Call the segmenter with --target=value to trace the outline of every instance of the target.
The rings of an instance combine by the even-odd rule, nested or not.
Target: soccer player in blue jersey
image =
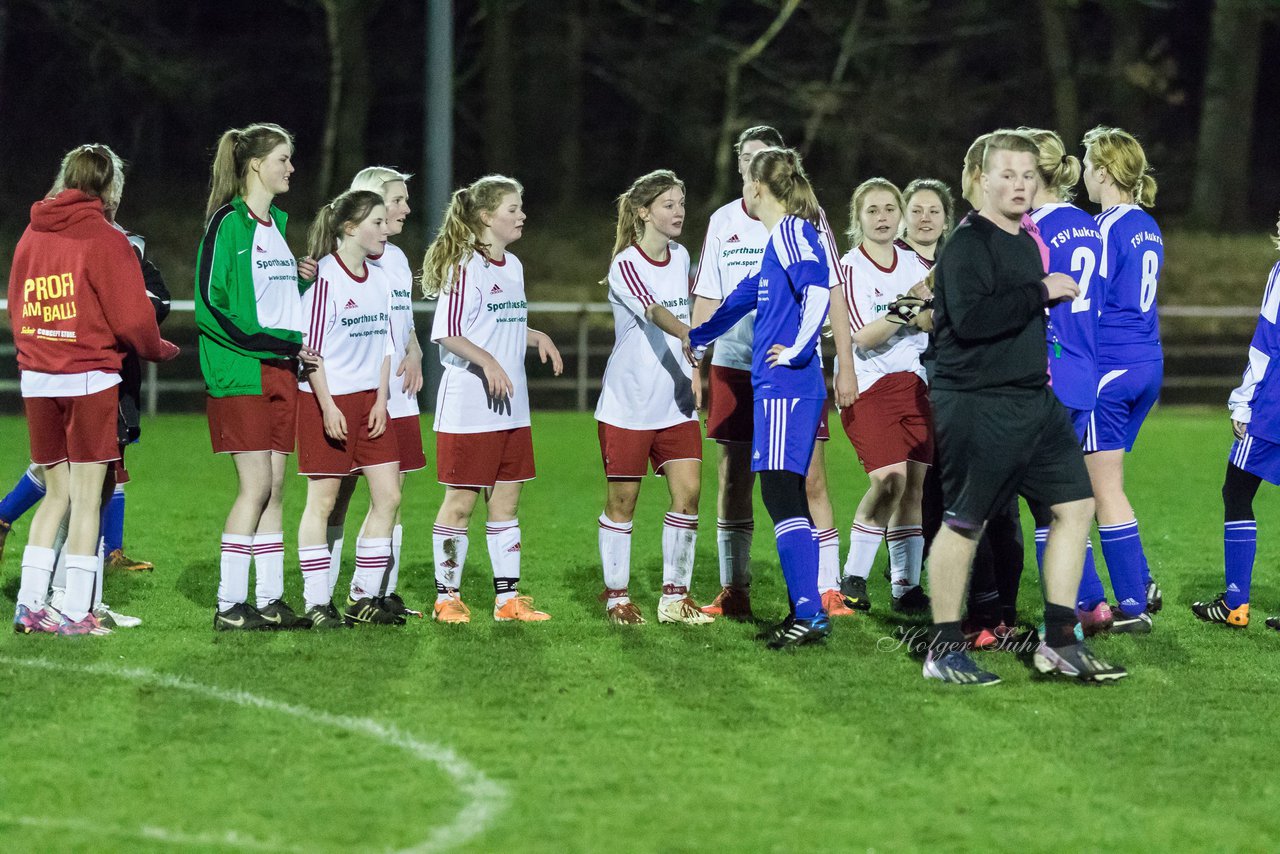
[[[686,343],[697,355],[754,308],[756,314],[752,361],[754,412],[751,467],[759,476],[763,501],[773,520],[778,551],[792,608],[788,618],[760,635],[774,649],[820,641],[830,635],[831,625],[818,594],[818,543],[806,494],[805,478],[813,452],[818,422],[824,416],[827,391],[817,353],[818,340],[830,300],[828,259],[815,227],[819,214],[818,203],[796,152],[791,149],[769,148],[756,152],[744,177],[743,198],[749,212],[769,229],[769,240],[759,271],[745,278],[708,320],[688,333]]]
[[[1080,160],[1067,154],[1059,134],[1049,130],[1025,129],[1039,149],[1039,184],[1030,213],[1049,251],[1048,273],[1064,273],[1077,281],[1080,293],[1075,299],[1050,306],[1046,328],[1050,375],[1056,395],[1067,409],[1079,440],[1083,443],[1096,398],[1098,306],[1102,303],[1105,283],[1097,273],[1102,255],[1102,237],[1092,216],[1070,202],[1081,175]],[[1091,539],[1087,541],[1076,613],[1086,634],[1092,634],[1112,626],[1112,616],[1095,565]],[[1050,509],[1037,504],[1031,508],[1035,518],[1036,559],[1041,568],[1049,531]]]
[[[1124,489],[1124,455],[1134,447],[1140,427],[1159,396],[1164,373],[1156,304],[1157,288],[1163,261],[1163,239],[1157,223],[1143,208],[1153,206],[1157,187],[1140,144],[1132,135],[1118,128],[1097,127],[1085,135],[1084,181],[1090,200],[1104,207],[1096,219],[1104,247],[1096,275],[1105,282],[1105,293],[1100,301],[1097,346],[1097,397],[1085,444],[1086,459],[1095,494],[1101,545],[1118,603],[1111,628],[1112,632],[1150,633],[1151,615],[1162,605],[1159,587],[1151,580],[1136,517]]]
[[[1224,549],[1226,590],[1211,601],[1195,602],[1191,607],[1194,614],[1204,621],[1240,628],[1248,626],[1250,588],[1257,543],[1257,525],[1252,503],[1262,481],[1280,485],[1280,380],[1275,366],[1280,353],[1280,265],[1279,261],[1272,269],[1265,289],[1259,318],[1249,349],[1249,360],[1240,386],[1231,393],[1228,404],[1236,441],[1231,448],[1222,493],[1224,504]],[[1266,620],[1267,627],[1280,631],[1280,615]],[[1280,224],[1278,220],[1276,244],[1280,249]]]

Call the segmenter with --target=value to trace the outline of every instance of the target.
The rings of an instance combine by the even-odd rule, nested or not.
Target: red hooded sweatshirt
[[[93,371],[119,372],[127,348],[150,362],[171,359],[178,348],[161,338],[137,258],[127,238],[105,219],[101,201],[78,190],[67,190],[32,205],[30,223],[15,249],[9,282],[8,308],[20,369],[51,374],[72,374]]]

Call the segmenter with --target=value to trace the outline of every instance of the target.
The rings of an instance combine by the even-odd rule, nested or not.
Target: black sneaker
[[[1153,578],[1149,578],[1146,588],[1147,612],[1151,614],[1157,613],[1162,609],[1163,603],[1162,592],[1158,584]]]
[[[271,601],[259,611],[262,618],[269,624],[269,628],[281,630],[310,629],[313,623],[307,616],[300,616],[286,603],[281,599],[271,600]]]
[[[1191,610],[1196,617],[1206,622],[1222,624],[1230,627],[1241,628],[1247,627],[1249,620],[1249,608],[1247,603],[1233,610],[1225,601],[1225,592],[1212,600],[1205,602],[1196,602],[1191,605]]]
[[[262,615],[254,606],[247,603],[239,603],[224,611],[215,609],[213,627],[215,631],[250,631],[274,628],[274,624],[264,619]]]
[[[310,620],[314,629],[337,629],[346,628],[347,624],[332,602],[323,605],[313,606],[308,609],[305,616]]]
[[[1099,683],[1119,680],[1128,676],[1128,672],[1122,667],[1108,663],[1098,658],[1082,641],[1063,647],[1054,648],[1043,642],[1037,648],[1033,657],[1033,665],[1039,673],[1049,675],[1060,675],[1073,677],[1081,681]]]
[[[1269,617],[1265,622],[1266,627],[1275,630],[1280,631],[1280,616]]]
[[[1125,614],[1119,606],[1112,607],[1113,619],[1112,626],[1107,630],[1111,633],[1127,634],[1151,634],[1153,625],[1150,614],[1146,612],[1136,615]]]
[[[769,649],[778,649],[815,643],[824,641],[832,632],[830,618],[824,612],[812,618],[788,618],[787,625],[772,633],[766,644]]]
[[[845,604],[852,609],[864,612],[868,612],[871,608],[871,602],[868,595],[866,585],[866,579],[851,575],[847,575],[840,579],[840,590],[845,600]]]
[[[425,617],[424,612],[414,610],[407,607],[399,594],[393,592],[375,600],[379,607],[397,617],[400,624],[404,623],[410,615],[421,619]]]
[[[341,615],[348,625],[363,624],[386,625],[403,625],[405,620],[380,607],[377,600],[372,597],[365,597],[358,600],[353,600],[348,597],[347,606]]]
[[[919,614],[927,612],[930,607],[930,598],[924,592],[921,586],[917,585],[908,589],[901,597],[891,597],[891,609],[896,612],[906,614]]]
[[[998,684],[1002,681],[998,675],[981,669],[965,651],[957,650],[938,656],[931,649],[926,656],[922,671],[924,678],[937,680],[946,683],[974,687],[983,687]]]

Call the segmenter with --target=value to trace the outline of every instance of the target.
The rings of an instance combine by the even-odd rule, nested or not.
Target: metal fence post
[[[156,362],[146,362],[146,412],[149,417],[155,417],[158,409],[158,398],[159,394],[158,385],[158,367]]]
[[[579,313],[578,322],[577,351],[578,355],[577,370],[577,411],[587,411],[589,372],[589,313],[587,304],[583,304]]]

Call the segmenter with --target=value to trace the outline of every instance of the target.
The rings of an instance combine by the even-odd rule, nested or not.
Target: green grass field
[[[404,628],[317,634],[213,635],[210,623],[218,569],[218,533],[234,489],[230,461],[210,455],[203,418],[173,415],[146,423],[144,444],[130,450],[127,551],[157,562],[155,573],[107,577],[107,600],[146,624],[102,639],[4,636],[0,643],[0,850],[383,850],[655,851],[926,850],[1272,849],[1280,833],[1271,745],[1280,638],[1260,618],[1280,608],[1279,541],[1269,533],[1277,498],[1265,488],[1256,506],[1264,522],[1253,626],[1240,634],[1197,623],[1185,605],[1222,585],[1220,478],[1230,437],[1225,412],[1164,410],[1149,421],[1128,477],[1153,569],[1165,589],[1166,607],[1149,638],[1100,638],[1097,649],[1132,669],[1133,678],[1106,688],[1038,681],[1008,653],[980,654],[1006,684],[976,693],[924,682],[917,662],[881,639],[893,635],[886,583],[873,571],[873,614],[839,621],[829,644],[780,654],[763,650],[745,625],[615,627],[602,617],[595,522],[604,495],[593,422],[587,414],[548,413],[534,420],[540,477],[524,492],[524,589],[556,617],[543,625],[494,625],[482,517],[475,520],[463,596],[473,606],[473,624],[451,628],[417,620]],[[442,491],[427,473],[412,476],[406,490],[403,592],[409,603],[427,603],[433,594],[429,528]],[[660,584],[661,481],[647,482],[635,525],[632,592],[651,617]],[[767,517],[757,509],[756,611],[780,618],[786,604]],[[837,434],[828,461],[837,513],[844,529],[866,482],[845,439]],[[713,466],[707,467],[694,593],[707,600],[716,592]],[[0,473],[15,479],[25,466],[26,428],[20,419],[0,418]],[[294,544],[304,485],[291,476],[286,499],[289,599],[301,598]],[[4,607],[12,608],[26,521],[9,538],[3,570]],[[1028,618],[1039,618],[1033,568],[1023,593]]]

